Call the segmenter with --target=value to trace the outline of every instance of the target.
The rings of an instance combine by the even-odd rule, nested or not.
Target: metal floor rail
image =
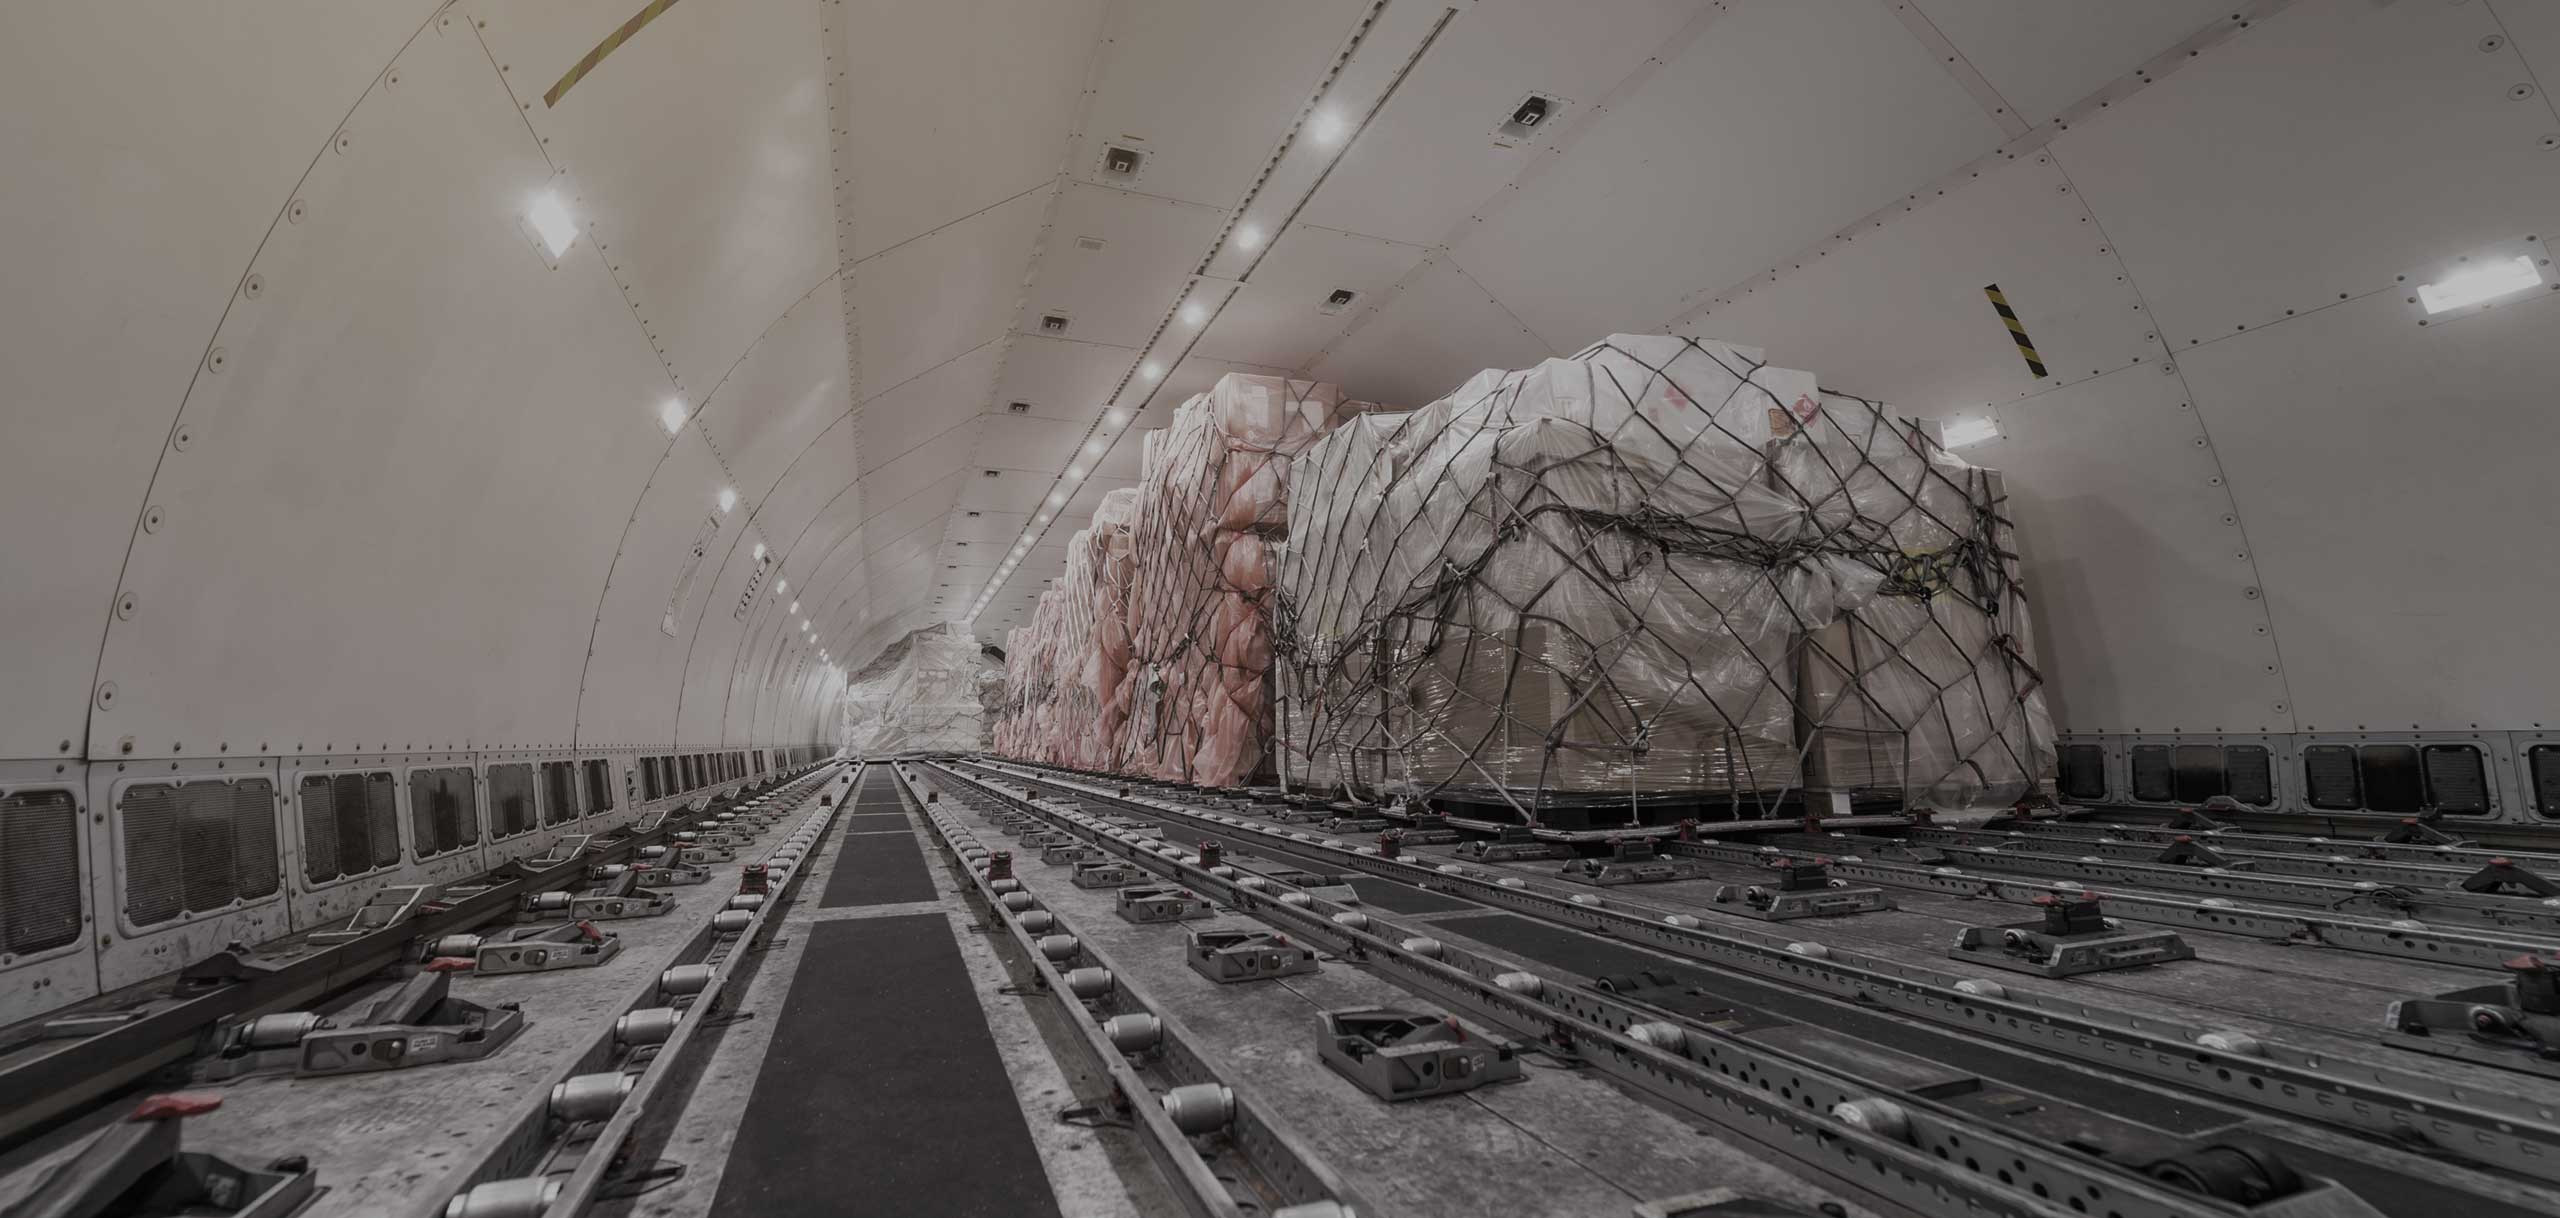
[[[1753,929],[1679,926],[1503,884],[1458,864],[1431,866],[1370,855],[1305,834],[1289,834],[1229,815],[1194,813],[1175,801],[1136,796],[1125,799],[1088,784],[1064,782],[1017,765],[976,762],[971,769],[1179,818],[1206,829],[1265,838],[1347,870],[1407,880],[1483,903],[1943,1025],[2254,1107],[2415,1145],[2545,1182],[2560,1182],[2560,1096],[2539,1098],[2459,1084],[2375,1060],[2306,1051],[2273,1038],[2249,1037],[2247,1052],[2202,1043],[2224,1029],[2150,1017],[2010,988],[1993,981],[1797,941]]]
[[[1415,992],[1463,1009],[1782,1155],[1884,1205],[1921,1214],[2053,1215],[2071,1210],[2121,1216],[2380,1213],[2332,1184],[2316,1181],[2285,1202],[2248,1208],[2171,1186],[2123,1165],[2012,1133],[1995,1121],[1858,1077],[1839,1066],[1748,1039],[1634,999],[1563,983],[1428,937],[1428,930],[1229,866],[1208,867],[1184,849],[1117,829],[1098,816],[1043,805],[986,784],[993,798],[1305,940],[1357,961]]]

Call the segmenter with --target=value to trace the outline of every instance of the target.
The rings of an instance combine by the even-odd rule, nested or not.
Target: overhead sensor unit
[[[1343,312],[1357,298],[1357,292],[1351,289],[1337,288],[1329,293],[1324,303],[1320,308],[1320,312],[1331,315]]]
[[[1031,411],[1031,404],[1023,401],[1015,401],[1008,404],[1009,413],[1017,415],[1028,415]]]
[[[1040,330],[1045,334],[1063,334],[1068,329],[1069,318],[1064,313],[1047,313],[1040,318]]]
[[[999,469],[983,469],[982,476],[988,478],[998,478],[1002,474]]]
[[[1123,178],[1135,178],[1139,174],[1145,159],[1145,154],[1141,149],[1124,144],[1110,144],[1105,146],[1102,158],[1102,170],[1106,175]]]
[[[1566,103],[1550,95],[1531,93],[1518,102],[1495,132],[1496,145],[1507,147],[1529,140],[1540,129],[1553,126]]]
[[[981,512],[974,510],[966,511],[966,518],[980,518]]]

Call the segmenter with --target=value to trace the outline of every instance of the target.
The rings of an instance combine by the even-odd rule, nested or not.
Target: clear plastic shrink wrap
[[[914,751],[972,752],[992,748],[990,712],[981,691],[995,676],[976,639],[934,627],[908,635],[853,679],[842,700],[845,744],[852,755],[876,757]]]
[[[1996,478],[1941,451],[1872,402],[1820,392],[1810,374],[1767,366],[1750,349],[1669,337],[1615,336],[1577,355],[1516,373],[1488,372],[1420,411],[1358,419],[1296,460],[1293,536],[1278,569],[1280,764],[1293,785],[1379,798],[1446,796],[1535,818],[1559,797],[1586,803],[1609,796],[1764,815],[1797,789],[1890,791],[1942,806],[2012,798],[2049,769],[2053,748]]]

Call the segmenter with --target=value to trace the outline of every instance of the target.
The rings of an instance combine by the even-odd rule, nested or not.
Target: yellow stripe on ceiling
[[[561,98],[610,54],[646,25],[675,4],[678,0],[652,0],[591,50],[542,96],[547,108],[555,107]]]

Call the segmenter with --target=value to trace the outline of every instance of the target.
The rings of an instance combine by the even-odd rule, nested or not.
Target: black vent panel
[[[389,772],[304,775],[298,786],[306,880],[319,883],[362,874],[400,861],[395,781]]]
[[[530,832],[535,826],[533,767],[525,762],[489,765],[487,772],[492,840],[502,840]]]
[[[2346,746],[2316,745],[2304,748],[2302,752],[2307,800],[2313,807],[2328,810],[2355,810],[2362,807],[2355,749]]]
[[[2139,745],[2130,749],[2131,799],[2143,802],[2170,802],[2175,798],[2170,749],[2163,745]]]
[[[0,796],[0,951],[16,956],[35,953],[70,944],[80,938],[80,893],[83,877],[79,859],[79,811],[72,792],[57,789],[22,791]]]
[[[273,782],[264,778],[174,783],[141,783],[125,789],[116,807],[125,874],[123,900],[126,919],[141,927],[276,894],[281,884]]]
[[[2275,795],[2271,756],[2266,747],[2254,745],[2232,745],[2225,749],[2227,792],[2234,800],[2247,805],[2265,807],[2275,803]]]
[[[2449,815],[2485,815],[2491,810],[2485,763],[2479,750],[2467,745],[2428,745],[2421,751],[2428,802]]]
[[[413,845],[418,857],[424,858],[477,844],[478,838],[477,792],[473,772],[467,767],[414,768],[409,774]]]

